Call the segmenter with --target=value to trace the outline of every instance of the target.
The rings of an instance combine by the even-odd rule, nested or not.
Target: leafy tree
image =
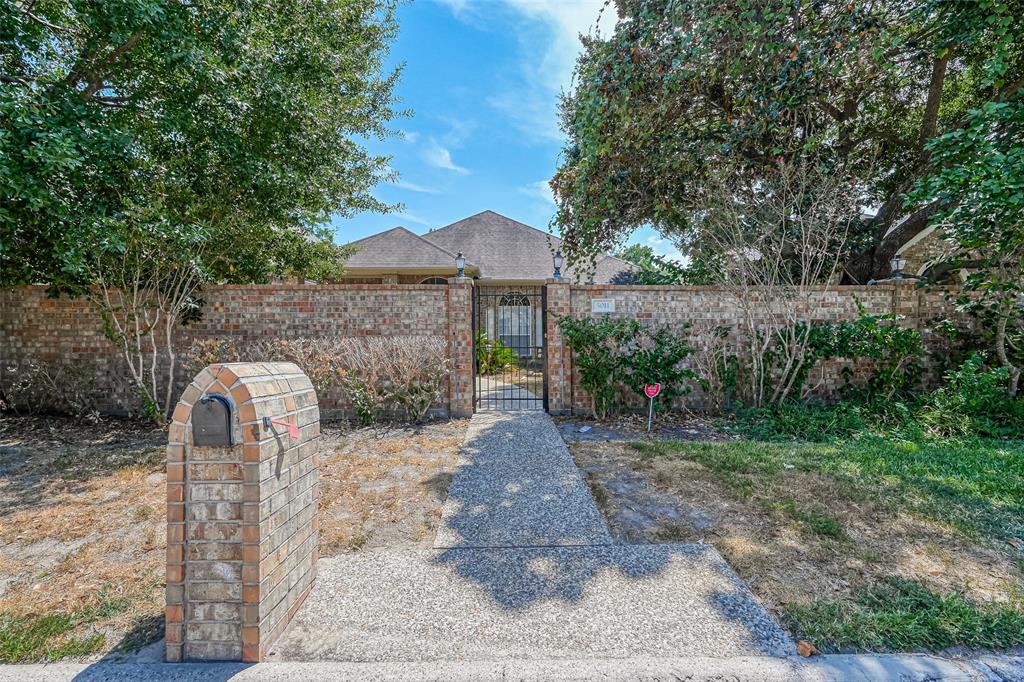
[[[386,159],[369,155],[352,137],[386,136],[385,122],[394,115],[392,89],[398,73],[382,74],[380,65],[396,29],[391,0],[272,0],[268,2],[204,0],[185,3],[178,0],[23,0],[0,4],[0,278],[1,285],[43,281],[63,290],[77,290],[91,282],[92,267],[102,252],[118,253],[132,234],[169,231],[198,230],[204,234],[206,275],[227,281],[263,281],[273,276],[322,274],[318,268],[337,269],[337,249],[321,226],[331,214],[387,209],[368,192],[388,173]]]
[[[386,158],[370,155],[354,138],[387,136],[386,123],[395,115],[393,87],[399,72],[383,73],[382,62],[396,29],[393,0],[193,0],[23,0],[0,5],[0,286],[42,282],[58,292],[86,295],[102,316],[107,334],[121,348],[146,410],[159,420],[169,411],[175,364],[173,326],[197,313],[203,282],[262,282],[281,277],[330,278],[340,273],[345,252],[322,226],[331,215],[389,209],[369,193],[389,173]]]
[[[668,285],[687,284],[710,284],[718,279],[720,268],[714,267],[714,262],[710,268],[708,261],[701,261],[687,266],[677,261],[655,253],[649,245],[633,244],[617,252],[616,256],[639,267],[638,271],[618,273],[612,281],[613,284]]]
[[[905,201],[905,194],[937,164],[928,142],[938,135],[970,125],[968,111],[989,102],[1005,102],[1016,96],[1024,82],[1024,2],[1020,0],[895,0],[888,2],[833,0],[615,0],[620,17],[613,36],[587,38],[577,68],[577,89],[562,100],[563,127],[568,137],[552,186],[559,207],[556,219],[571,264],[618,245],[635,228],[649,224],[678,243],[701,247],[700,229],[710,195],[722,184],[719,175],[743,175],[753,187],[781,164],[807,163],[855,180],[860,206],[852,217],[843,269],[845,281],[863,282],[890,274],[889,261],[899,247],[925,226],[938,207],[934,201]]]
[[[984,328],[991,331],[994,355],[1007,374],[1009,395],[1014,397],[1019,390],[1024,356],[1024,99],[1019,97],[1007,102],[991,102],[968,112],[966,125],[937,137],[927,147],[938,169],[918,183],[910,198],[919,202],[930,202],[937,206],[931,221],[944,236],[955,241],[960,250],[936,268],[943,269],[971,268],[964,284],[968,294],[958,300],[961,307],[985,320]]]

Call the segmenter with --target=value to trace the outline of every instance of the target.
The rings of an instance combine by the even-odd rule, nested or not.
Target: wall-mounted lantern
[[[457,277],[462,278],[465,276],[464,270],[465,268],[466,260],[461,251],[459,251],[455,259],[455,262],[457,270]]]
[[[562,278],[561,270],[564,263],[564,258],[560,250],[556,250],[553,256],[554,274],[554,279],[559,280]]]
[[[904,279],[903,271],[907,265],[907,260],[900,255],[902,254],[896,253],[890,262],[892,270],[892,279]]]

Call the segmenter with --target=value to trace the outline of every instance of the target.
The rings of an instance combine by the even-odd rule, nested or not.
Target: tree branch
[[[54,24],[33,13],[27,9],[22,9],[22,15],[30,20],[54,31],[65,33],[71,32],[71,29]]]
[[[105,68],[113,64],[135,45],[142,37],[143,31],[137,30],[121,45],[111,51],[95,65],[90,76],[90,81],[83,93],[84,96],[89,97],[102,88],[105,76],[101,71]]]
[[[938,116],[951,49],[947,49],[946,54],[933,62],[932,74],[920,131],[919,146],[923,149],[926,143],[936,136]]]

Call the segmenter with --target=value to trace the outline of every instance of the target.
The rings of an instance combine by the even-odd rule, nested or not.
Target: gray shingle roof
[[[436,244],[427,240],[400,226],[353,242],[349,245],[356,248],[356,252],[345,261],[346,269],[355,268],[394,269],[428,269],[432,268],[455,271],[455,254]]]
[[[552,252],[561,247],[562,241],[557,237],[488,210],[424,234],[422,238],[447,251],[462,251],[468,260],[477,266],[482,277],[493,279],[545,280],[553,275]],[[615,274],[635,267],[627,262],[611,256],[599,256],[593,280],[597,283],[608,283]],[[562,274],[568,279],[574,279],[574,273],[566,268]]]

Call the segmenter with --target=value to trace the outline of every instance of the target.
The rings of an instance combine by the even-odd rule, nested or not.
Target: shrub
[[[494,374],[517,368],[517,359],[513,350],[509,348],[499,339],[488,339],[482,329],[477,331],[475,339],[477,368],[478,373],[482,375]]]
[[[261,339],[244,343],[234,339],[196,340],[188,350],[182,363],[193,376],[207,365],[219,362],[258,361],[294,361],[307,375],[321,397],[333,386],[340,386],[352,404],[358,420],[363,425],[372,424],[388,408],[402,411],[412,420],[419,421],[441,397],[441,390],[450,365],[445,341],[438,337],[297,337],[285,339]]]
[[[959,437],[973,435],[1001,437],[1024,435],[1024,400],[1010,398],[1005,390],[1010,378],[1007,367],[985,368],[985,355],[973,352],[958,369],[950,371],[946,376],[947,384],[928,395],[917,414],[922,426],[927,433],[942,437]]]
[[[692,388],[688,381],[697,381],[707,386],[692,369],[680,366],[681,362],[693,354],[693,349],[683,337],[666,327],[644,328],[624,350],[623,365],[625,372],[622,380],[636,394],[645,400],[644,386],[649,383],[662,383],[662,390],[655,407],[660,411],[670,405],[675,398],[689,394]],[[684,325],[680,331],[687,330],[690,326]]]
[[[100,417],[98,406],[104,396],[99,389],[96,381],[97,371],[94,363],[79,361],[55,366],[47,365],[33,357],[18,365],[7,367],[7,374],[13,378],[4,392],[0,407],[22,414],[37,414],[49,412],[58,412],[91,422],[98,422]]]
[[[616,388],[619,372],[623,365],[623,346],[635,340],[640,330],[640,324],[633,320],[612,321],[607,315],[600,319],[561,317],[558,323],[574,355],[574,364],[579,368],[581,385],[592,398],[592,414],[597,419],[604,419],[614,411]]]
[[[692,347],[670,327],[646,327],[634,320],[613,320],[607,315],[599,319],[561,317],[558,323],[574,353],[574,364],[579,368],[581,385],[592,398],[592,410],[595,418],[603,419],[616,410],[617,387],[621,382],[645,401],[644,384],[654,382],[662,382],[662,397],[658,405],[671,405],[672,399],[688,394],[691,389],[688,380],[701,381],[695,371],[680,366],[681,362],[692,354]],[[686,331],[688,324],[677,329]]]
[[[377,339],[385,345],[386,355],[385,371],[390,383],[388,398],[405,412],[410,419],[416,422],[421,421],[428,411],[441,397],[441,390],[450,365],[445,340],[435,337],[395,337]]]
[[[292,362],[299,366],[311,380],[318,395],[322,395],[339,381],[343,361],[335,349],[337,339],[329,337],[305,337],[297,336],[286,339],[272,338],[248,339],[244,340],[228,338],[194,340],[182,356],[181,363],[189,379],[209,365],[219,363],[263,361],[261,362]]]
[[[215,339],[194,339],[186,350],[181,354],[180,363],[187,379],[190,380],[206,367],[213,364],[236,362],[242,361],[240,347],[234,338],[217,338]]]

